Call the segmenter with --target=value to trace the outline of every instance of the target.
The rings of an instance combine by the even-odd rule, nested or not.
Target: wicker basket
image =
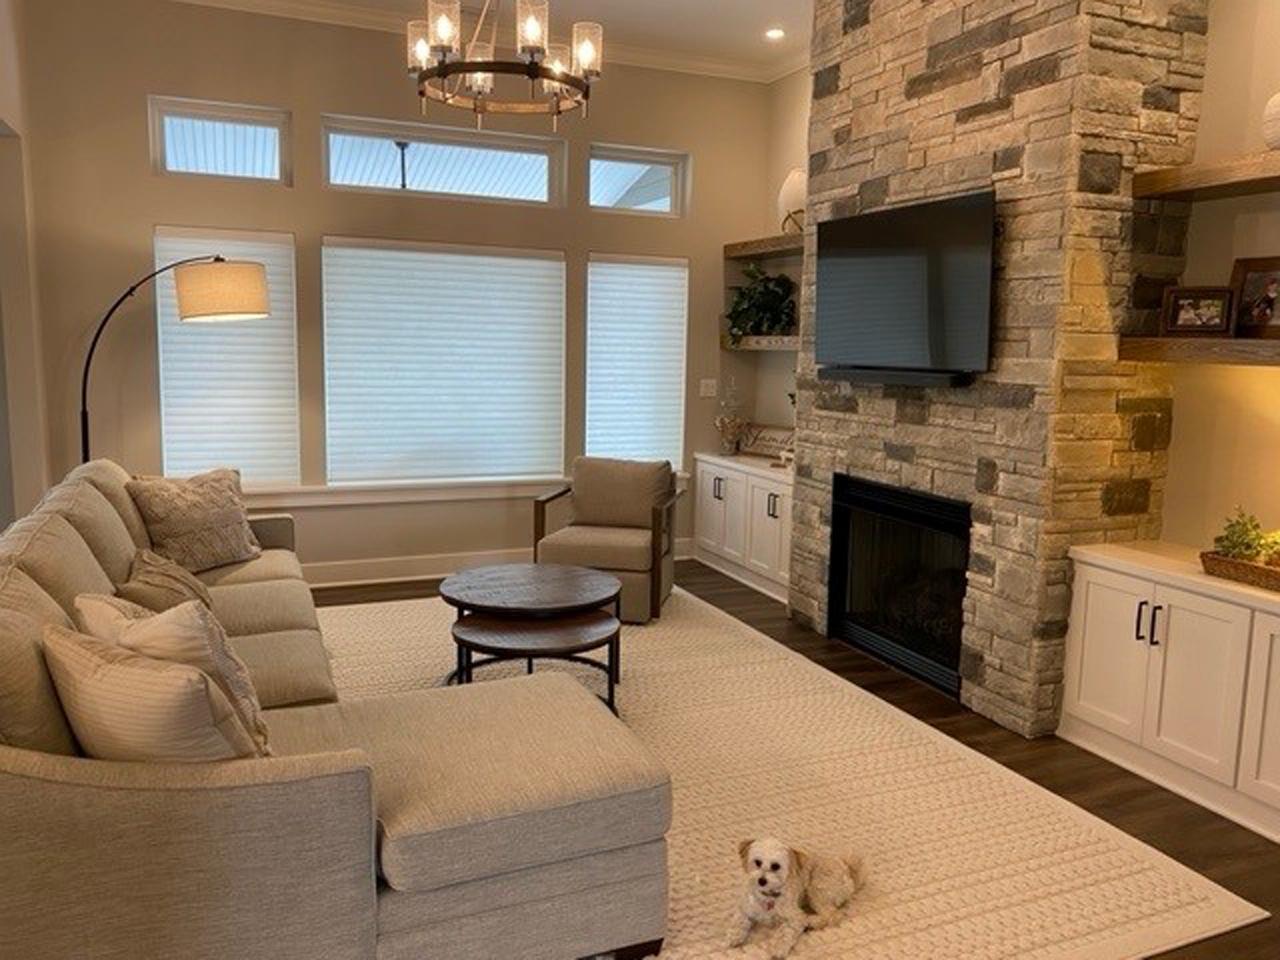
[[[1209,575],[1243,583],[1267,590],[1280,592],[1280,568],[1252,562],[1230,558],[1214,552],[1203,552],[1200,556],[1204,571]]]

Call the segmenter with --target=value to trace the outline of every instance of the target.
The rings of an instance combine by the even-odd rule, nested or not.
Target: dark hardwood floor
[[[1103,819],[1274,914],[1280,915],[1280,847],[1236,824],[1085,751],[1054,737],[1028,741],[973,713],[932,688],[844,644],[822,636],[788,619],[784,606],[693,560],[678,563],[676,582],[685,589],[830,670]],[[1165,960],[1280,960],[1280,919],[1274,918],[1161,956]],[[321,588],[315,591],[320,606],[435,595],[437,582],[424,581],[375,587]]]

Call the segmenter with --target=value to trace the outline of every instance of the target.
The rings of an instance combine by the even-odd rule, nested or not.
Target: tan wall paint
[[[807,169],[809,161],[808,141],[810,112],[812,101],[812,76],[807,66],[771,84],[769,90],[769,102],[770,134],[768,146],[768,195],[770,202],[769,211],[776,222],[776,199],[786,177],[794,168]],[[775,231],[781,226],[775,222],[773,226]]]
[[[8,439],[0,463],[0,502],[22,512],[33,506],[47,485],[47,436],[34,270],[33,200],[30,185],[30,160],[26,139],[26,84],[20,15],[24,9],[18,0],[0,0],[0,328],[3,332],[3,388]]]
[[[1189,365],[1173,368],[1175,415],[1164,516],[1164,538],[1199,546],[1209,542],[1237,503],[1258,514],[1267,527],[1280,527],[1280,488],[1274,480],[1280,461],[1280,369]],[[1228,159],[1265,150],[1261,132],[1263,110],[1270,97],[1280,91],[1280,5],[1271,0],[1211,0],[1208,59],[1197,160]],[[1268,196],[1200,203],[1193,208],[1185,284],[1227,285],[1235,258],[1280,255],[1280,197]]]
[[[323,187],[320,116],[327,113],[417,121],[417,99],[401,68],[402,41],[397,35],[150,0],[121,0],[108,6],[88,0],[32,5],[25,40],[31,66],[29,120],[34,160],[40,283],[53,460],[60,471],[76,457],[76,378],[88,335],[101,309],[151,262],[154,226],[172,224],[291,232],[296,238],[304,483],[323,483],[320,249],[325,234],[553,248],[566,250],[568,268],[567,455],[582,447],[585,263],[591,251],[688,257],[691,269],[686,455],[714,446],[714,400],[698,399],[697,380],[719,375],[718,318],[722,308],[722,244],[767,231],[772,201],[766,188],[769,103],[762,85],[615,66],[597,91],[590,120],[570,119],[563,127],[571,164],[570,202],[561,210],[336,191]],[[294,113],[294,187],[154,175],[149,168],[146,98],[151,93],[286,107]],[[301,553],[307,562],[500,550],[529,545],[529,501],[480,503],[316,508],[300,512]],[[160,465],[153,301],[147,290],[119,316],[96,361],[92,397],[95,452],[117,458],[135,471],[156,470]],[[677,221],[591,212],[585,205],[585,168],[592,141],[686,150],[692,157],[693,197],[688,217]],[[113,56],[80,67],[64,55],[67,21]],[[504,129],[543,134],[548,124],[525,120],[501,125]],[[465,120],[436,108],[434,122]],[[682,510],[681,531],[691,530],[688,505]]]

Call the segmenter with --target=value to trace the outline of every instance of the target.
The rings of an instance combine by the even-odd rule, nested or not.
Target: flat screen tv
[[[911,206],[889,209],[818,225],[816,360],[824,376],[904,382],[964,381],[988,369],[990,358],[992,276],[996,226],[994,193],[986,192]]]

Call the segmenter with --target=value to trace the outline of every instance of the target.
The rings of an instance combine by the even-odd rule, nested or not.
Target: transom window
[[[563,164],[563,142],[551,139],[465,131],[421,125],[376,123],[334,119],[326,127],[328,182],[333,186],[544,204],[559,203]]]
[[[153,162],[157,171],[289,183],[291,175],[288,160],[289,113],[276,109],[164,97],[151,97],[149,101]]]
[[[684,211],[687,159],[684,155],[646,149],[592,145],[590,164],[590,205],[596,208],[680,217]]]

